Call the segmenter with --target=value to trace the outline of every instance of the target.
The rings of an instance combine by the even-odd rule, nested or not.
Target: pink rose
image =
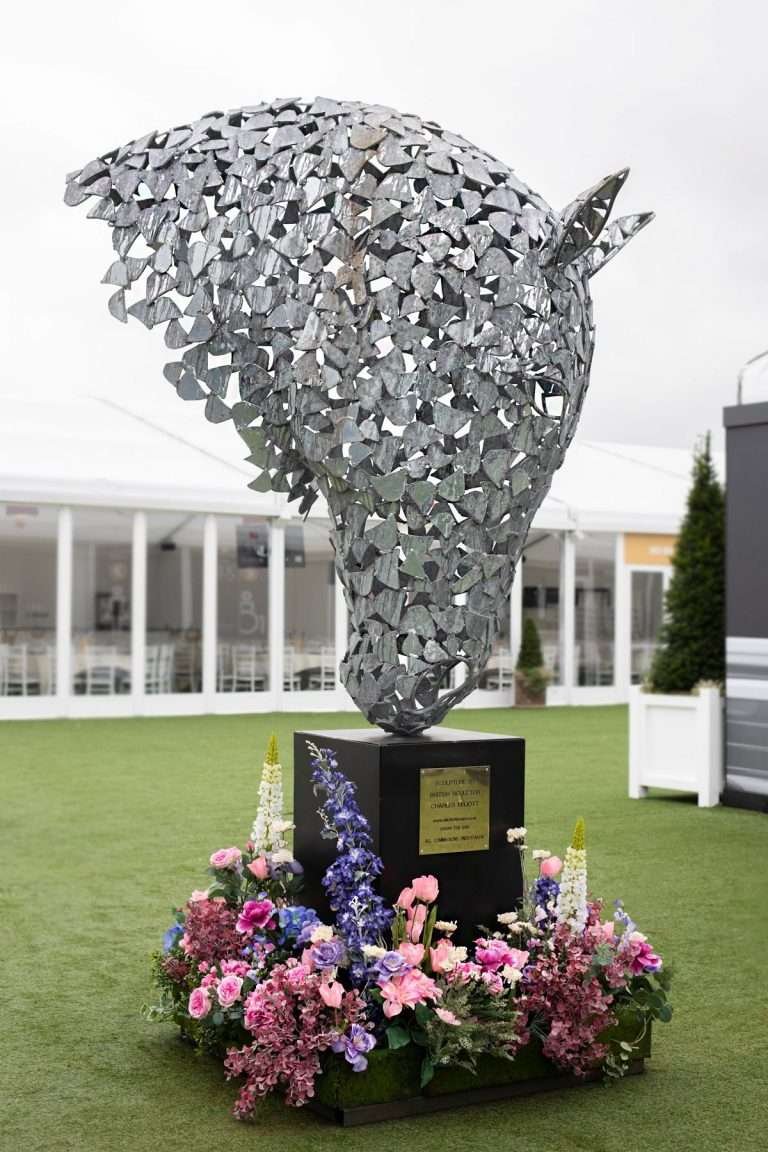
[[[201,1019],[207,1015],[211,1007],[209,995],[206,989],[199,987],[194,989],[190,995],[188,1003],[188,1011],[190,1016],[194,1019]]]
[[[274,923],[272,917],[276,906],[268,899],[245,901],[236,924],[237,931],[243,934],[251,935],[257,930],[273,927]]]
[[[460,1020],[452,1011],[442,1008],[435,1008],[435,1013],[440,1020],[447,1025],[458,1026],[462,1023]]]
[[[408,942],[404,942],[399,945],[398,950],[404,957],[408,964],[415,968],[420,965],[424,957],[425,951],[422,944]]]
[[[241,850],[235,847],[231,847],[216,851],[210,857],[209,862],[211,867],[221,870],[233,868],[240,862],[242,855]]]
[[[321,983],[319,987],[319,993],[324,1002],[328,1007],[336,1009],[341,1007],[344,990],[342,985],[337,981],[332,981],[328,983]]]
[[[411,887],[415,898],[428,904],[432,903],[437,899],[439,888],[437,879],[431,875],[423,875],[413,879]]]
[[[240,997],[243,982],[242,978],[233,973],[229,973],[223,977],[218,986],[217,991],[217,997],[220,1005],[225,1008],[231,1007]]]
[[[540,861],[540,874],[545,877],[553,878],[559,874],[563,865],[562,860],[556,856],[551,856]]]
[[[409,887],[405,887],[401,892],[396,901],[396,906],[404,910],[410,909],[415,898],[413,889]]]
[[[247,865],[247,869],[256,879],[263,880],[269,876],[269,866],[265,855],[260,855]]]
[[[190,903],[203,901],[208,899],[208,894],[207,890],[199,890],[195,889],[192,893],[189,899]]]

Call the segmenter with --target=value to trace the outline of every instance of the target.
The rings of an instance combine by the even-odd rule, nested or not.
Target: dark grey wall
[[[725,409],[727,465],[726,518],[726,578],[727,588],[726,631],[728,636],[768,637],[768,404],[750,404]]]

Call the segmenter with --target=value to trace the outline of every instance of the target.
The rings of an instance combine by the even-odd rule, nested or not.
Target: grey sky
[[[579,435],[595,439],[687,446],[708,426],[719,434],[722,404],[734,402],[736,373],[747,358],[768,345],[768,150],[766,139],[768,10],[756,3],[565,2],[456,3],[451,0],[258,3],[163,0],[147,5],[78,2],[15,5],[4,14],[0,84],[2,88],[2,311],[4,330],[0,393],[77,391],[124,399],[147,413],[156,402],[166,414],[179,404],[161,373],[167,354],[160,333],[114,322],[105,311],[110,289],[98,283],[111,258],[109,230],[62,206],[63,175],[117,144],[205,113],[280,95],[323,95],[383,103],[436,120],[504,160],[558,209],[600,177],[628,163],[633,171],[616,207],[617,214],[654,208],[658,219],[592,280],[598,333],[592,383]],[[768,399],[768,370],[752,389]]]

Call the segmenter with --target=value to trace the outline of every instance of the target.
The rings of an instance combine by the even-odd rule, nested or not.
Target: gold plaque
[[[484,765],[452,768],[425,768],[420,771],[420,802],[419,855],[489,850],[490,795],[490,766]]]

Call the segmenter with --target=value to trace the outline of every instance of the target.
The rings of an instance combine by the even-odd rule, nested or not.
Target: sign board
[[[490,801],[490,766],[485,765],[468,767],[422,768],[420,774],[419,855],[460,852],[489,850]]]
[[[645,566],[671,566],[677,539],[676,535],[667,535],[640,533],[629,533],[624,535],[624,561],[626,565]]]

